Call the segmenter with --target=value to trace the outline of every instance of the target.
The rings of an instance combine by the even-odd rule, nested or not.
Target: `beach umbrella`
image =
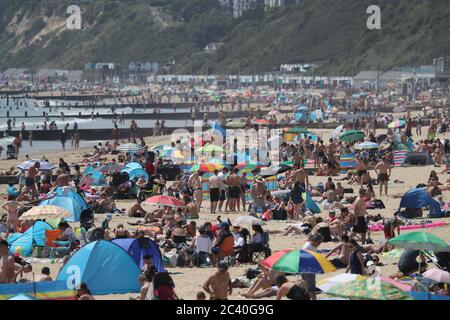
[[[41,219],[62,218],[70,218],[73,214],[64,208],[58,206],[50,205],[43,205],[41,206],[37,206],[33,207],[20,216],[19,220],[36,220]]]
[[[235,120],[235,121],[228,122],[226,125],[227,127],[236,128],[242,128],[246,125],[245,124],[244,122]]]
[[[190,172],[196,172],[200,170],[201,171],[206,173],[210,173],[215,171],[216,170],[220,170],[224,167],[223,165],[218,163],[210,162],[211,163],[206,163],[196,164],[191,167],[189,171]]]
[[[341,125],[339,126],[333,130],[331,134],[331,138],[335,139],[336,138],[339,136],[342,131],[344,127],[344,125]]]
[[[348,130],[340,134],[339,138],[341,141],[348,142],[353,142],[364,139],[365,135],[364,132],[363,132],[359,130]]]
[[[367,141],[356,145],[355,148],[359,150],[363,150],[378,149],[379,147],[380,146],[376,143],[371,142]]]
[[[439,252],[450,252],[450,248],[446,242],[440,238],[432,234],[424,232],[411,232],[409,233],[405,233],[398,236],[389,240],[388,239],[388,243],[397,247],[407,249],[428,251]]]
[[[143,204],[148,205],[156,205],[174,207],[181,207],[185,206],[184,202],[174,197],[161,195],[157,195],[159,196],[153,196],[147,199],[143,202]]]
[[[120,165],[115,163],[110,163],[103,165],[97,168],[96,167],[96,171],[103,172],[110,172],[121,171],[123,168],[124,167]]]
[[[414,300],[410,295],[391,284],[376,278],[368,278],[361,280],[355,280],[350,282],[338,284],[323,292],[329,295],[347,298],[354,300]]]
[[[336,268],[324,256],[319,253],[307,250],[290,250],[281,254],[277,253],[267,258],[261,262],[262,265],[274,270],[282,272],[294,274],[303,273],[313,273],[318,274],[336,271]]]
[[[160,150],[159,152],[159,156],[163,158],[176,158],[180,159],[184,158],[184,157],[183,153],[179,150],[175,148],[171,148],[171,149]]]
[[[309,131],[305,128],[297,127],[293,127],[295,128],[291,128],[284,133],[309,133]]]
[[[266,222],[262,220],[252,216],[242,216],[238,218],[237,218],[234,223],[236,225],[241,225],[239,226],[246,225],[265,225],[266,223]]]
[[[398,113],[404,112],[406,111],[406,107],[404,106],[398,106],[394,108],[393,111],[393,112]]]
[[[173,148],[169,145],[159,144],[161,145],[156,145],[151,147],[150,150],[155,150],[153,151],[161,150],[165,150]]]
[[[277,110],[272,110],[274,111],[271,111],[267,114],[270,116],[275,116],[280,114],[281,113]]]
[[[388,124],[388,128],[393,129],[402,128],[406,126],[406,121],[404,120],[397,120],[395,121],[394,121]]]
[[[117,147],[117,150],[121,152],[128,153],[136,153],[145,149],[145,147],[132,143],[127,143]]]
[[[22,170],[27,170],[35,165],[36,162],[39,162],[40,166],[40,171],[50,171],[56,168],[57,168],[57,166],[48,162],[40,160],[28,160],[18,165],[17,168],[18,168]]]
[[[199,153],[224,153],[225,151],[226,150],[222,147],[217,145],[207,144],[209,145],[206,145],[197,149],[196,152]]]
[[[263,163],[256,161],[245,161],[240,163],[235,166],[239,169],[252,170],[259,168],[265,167],[267,165]]]
[[[429,270],[422,274],[423,277],[434,281],[439,283],[443,283],[450,284],[450,274],[449,272],[434,268]]]
[[[306,111],[310,109],[306,106],[300,105],[302,106],[298,106],[297,109],[299,111]]]
[[[253,123],[261,125],[265,124],[269,124],[270,122],[268,120],[264,119],[256,119]]]
[[[268,177],[276,175],[281,174],[290,170],[292,170],[292,167],[287,165],[280,165],[278,166],[273,166],[265,168],[261,168],[258,170],[257,170],[259,175],[263,177]]]
[[[357,280],[362,280],[366,279],[366,277],[358,274],[342,273],[344,274],[341,274],[324,279],[320,280],[317,284],[317,288],[318,288],[324,292],[329,290],[333,287],[340,284],[347,283]]]

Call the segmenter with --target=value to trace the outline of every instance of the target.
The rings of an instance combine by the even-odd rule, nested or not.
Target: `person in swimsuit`
[[[361,234],[361,238],[362,244],[366,244],[366,235],[367,231],[366,216],[367,212],[366,209],[366,205],[364,200],[365,194],[365,190],[360,188],[359,192],[359,196],[356,201],[355,204],[354,214],[355,214],[357,220],[357,224],[353,227],[353,233],[356,233]]]
[[[8,243],[5,239],[0,239],[0,284],[11,283],[14,281],[15,273],[15,261],[13,257],[9,254],[8,247]]]
[[[203,198],[202,184],[202,180],[203,172],[199,170],[191,175],[188,181],[188,186],[193,189],[193,192],[194,202],[197,208],[197,211],[200,212],[202,202]]]
[[[363,185],[363,183],[367,174],[366,164],[365,163],[358,154],[357,156],[356,154],[357,165],[356,167],[358,178],[359,176],[361,188]]]
[[[246,210],[246,192],[248,188],[248,181],[246,175],[247,173],[244,171],[240,177],[240,185],[241,191],[240,195],[241,195],[240,201],[242,202],[243,211],[245,212]],[[240,207],[238,200],[238,211]]]
[[[36,177],[39,171],[40,167],[40,162],[36,161],[34,165],[27,170],[25,177],[25,188],[23,192],[21,193],[28,193],[31,189],[32,193],[32,196],[35,197],[37,193],[36,187],[35,184]]]
[[[228,265],[224,262],[220,262],[218,265],[218,271],[207,279],[207,281],[203,284],[203,288],[206,293],[210,294],[210,300],[228,300],[228,295],[232,295],[232,288],[230,275],[228,271]]]
[[[300,280],[293,282],[288,281],[285,275],[281,275],[276,279],[277,285],[279,288],[277,294],[277,300],[281,300],[284,296],[285,297],[292,300],[310,300],[310,297],[306,289],[305,281]]]
[[[17,202],[13,196],[8,196],[8,200],[7,202],[3,204],[1,208],[7,211],[7,218],[6,225],[7,229],[6,236],[7,238],[11,229],[15,232],[17,231],[18,221],[18,211],[21,209],[28,208]]]
[[[328,258],[334,254],[335,252],[339,252],[339,256],[338,257],[331,260],[329,261],[338,269],[342,269],[347,267],[348,266],[352,247],[352,245],[348,236],[343,234],[341,243],[339,244],[328,253],[325,257]]]
[[[227,179],[227,183],[229,187],[229,208],[231,212],[236,212],[237,206],[237,202],[239,201],[241,192],[240,182],[240,178],[238,174],[237,175],[238,169],[234,168],[231,172]]]
[[[378,175],[379,187],[380,197],[382,194],[383,186],[385,189],[385,194],[387,197],[388,193],[388,184],[389,178],[391,174],[391,168],[387,161],[385,157],[383,157],[381,161],[374,168],[377,175]]]

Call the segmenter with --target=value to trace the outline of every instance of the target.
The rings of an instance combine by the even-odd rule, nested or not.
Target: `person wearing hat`
[[[220,251],[220,247],[225,240],[225,239],[229,237],[233,237],[233,244],[234,242],[234,238],[231,232],[230,231],[230,227],[229,223],[225,222],[221,222],[219,226],[220,230],[219,234],[211,250],[212,254],[212,261],[214,265],[215,263],[219,257]]]
[[[218,271],[207,279],[207,281],[203,284],[203,288],[210,296],[210,300],[228,300],[228,295],[232,295],[232,288],[230,275],[228,271],[228,265],[224,262],[220,262],[218,265]]]
[[[255,177],[254,183],[252,187],[252,196],[253,202],[252,206],[254,211],[255,211],[259,208],[264,209],[266,204],[266,197],[267,189],[265,185],[265,182],[263,178],[258,176],[259,177]]]

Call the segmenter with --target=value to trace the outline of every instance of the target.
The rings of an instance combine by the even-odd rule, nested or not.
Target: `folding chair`
[[[219,260],[223,260],[229,265],[235,265],[236,263],[236,258],[234,254],[234,238],[235,237],[232,236],[225,238],[223,242],[220,246]]]
[[[269,234],[266,232],[264,232],[263,235],[263,245],[260,250],[256,251],[253,251],[252,258],[252,262],[254,263],[258,263],[265,259],[267,255],[267,252],[270,250],[269,245]]]
[[[52,230],[46,230],[45,232],[45,236],[44,255],[47,256],[48,256],[49,251],[52,251],[52,248],[55,248],[60,246],[54,242],[61,237],[62,231],[59,229],[54,229]]]

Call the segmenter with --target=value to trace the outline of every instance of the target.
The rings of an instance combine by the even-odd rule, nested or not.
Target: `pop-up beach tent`
[[[406,192],[402,198],[400,204],[400,208],[419,208],[430,207],[430,215],[433,216],[438,217],[442,216],[441,208],[439,202],[434,199],[429,195],[425,189],[419,188],[415,188]]]
[[[52,205],[61,207],[72,213],[72,217],[65,218],[66,221],[73,222],[80,220],[80,216],[82,211],[88,208],[88,206],[86,202],[81,195],[76,192],[70,188],[57,188],[56,190],[49,194],[49,196],[53,195],[53,197],[49,199],[43,201],[38,205]]]
[[[140,287],[137,279],[141,273],[139,268],[131,256],[117,244],[108,241],[101,240],[90,243],[80,249],[71,257],[58,274],[57,280],[69,281],[76,286],[83,282],[86,283],[91,292],[95,295],[117,294],[139,292]]]
[[[41,221],[36,221],[32,227],[31,227],[23,233],[15,233],[11,235],[8,239],[9,251],[12,254],[16,253],[16,251],[19,247],[21,248],[20,253],[23,256],[31,256],[34,246],[44,247],[45,243],[45,231],[54,229],[48,223]]]
[[[161,253],[156,243],[152,240],[148,238],[136,239],[138,238],[124,238],[122,239],[113,239],[112,242],[118,245],[129,254],[140,268],[142,268],[144,264],[143,259],[144,256],[149,255],[152,257],[152,260],[158,272],[165,272]]]

